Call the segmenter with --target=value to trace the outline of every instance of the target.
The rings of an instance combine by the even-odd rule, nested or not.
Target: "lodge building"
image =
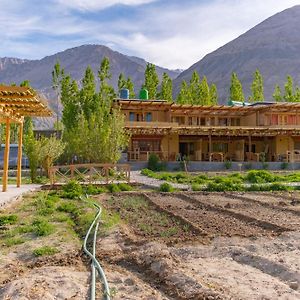
[[[178,104],[162,100],[120,99],[115,99],[115,104],[119,106],[126,119],[125,125],[131,136],[127,153],[129,161],[146,161],[151,153],[156,153],[162,160],[171,161],[178,160],[184,156],[193,161],[262,161],[278,161],[295,162],[300,161],[300,103],[284,103],[262,102],[245,105],[236,105],[232,101],[231,105],[219,105],[207,106]]]

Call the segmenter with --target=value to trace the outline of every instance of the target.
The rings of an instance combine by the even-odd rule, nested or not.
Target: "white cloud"
[[[86,10],[90,11],[95,10],[101,10],[115,5],[120,4],[131,6],[141,5],[150,3],[155,1],[157,0],[56,0],[57,2],[58,3],[64,6],[77,10]]]
[[[18,8],[14,1],[3,0],[6,4],[6,10],[0,10],[0,21],[2,46],[0,50],[0,56],[12,56],[8,53],[27,58],[40,58],[71,47],[87,43],[100,44],[106,45],[125,54],[138,56],[164,67],[175,68],[187,68],[207,54],[235,38],[268,17],[284,9],[300,3],[300,0],[239,0],[217,0],[195,3],[188,5],[188,1],[175,1],[167,6],[163,6],[163,2],[148,0],[72,0],[58,0],[46,5],[32,9],[26,7],[26,1]],[[69,10],[63,8],[70,7],[84,10],[100,10],[118,3],[133,5],[146,4],[144,3],[157,2],[149,6],[139,8],[139,14],[134,16],[122,16],[104,20],[94,18],[89,19],[88,11],[85,12],[85,17],[74,14]],[[28,42],[25,37],[30,37],[36,34],[40,36],[35,40],[31,38]]]

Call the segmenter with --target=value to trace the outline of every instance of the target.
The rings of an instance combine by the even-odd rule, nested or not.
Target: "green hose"
[[[88,230],[84,240],[83,247],[84,252],[90,257],[92,261],[91,268],[91,274],[92,272],[91,281],[91,293],[90,298],[91,300],[95,300],[96,290],[96,269],[101,281],[102,281],[104,289],[104,299],[106,300],[110,300],[110,292],[109,287],[104,271],[101,266],[96,257],[96,247],[97,235],[102,209],[97,203],[93,202],[92,203],[97,209],[97,213],[93,221]],[[95,225],[95,229],[93,239],[93,245],[92,254],[87,248],[87,242],[90,235]],[[87,200],[80,198],[83,200],[87,202],[89,202]]]

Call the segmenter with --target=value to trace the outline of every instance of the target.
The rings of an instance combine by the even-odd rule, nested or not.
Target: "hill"
[[[122,72],[127,76],[131,76],[137,93],[144,80],[144,72],[147,62],[141,58],[124,55],[105,46],[99,45],[83,45],[78,47],[72,48],[44,58],[39,60],[27,60],[15,58],[0,58],[0,82],[9,84],[13,82],[18,84],[24,80],[29,80],[32,86],[46,96],[49,100],[50,107],[55,111],[57,106],[54,93],[51,87],[52,83],[52,79],[51,74],[53,67],[58,59],[60,62],[61,66],[65,68],[66,73],[71,74],[72,77],[79,82],[82,78],[87,65],[91,66],[96,76],[101,61],[105,56],[109,58],[111,65],[111,75],[112,73],[111,84],[117,88],[118,75]],[[179,71],[174,71],[163,68],[157,66],[157,74],[161,77],[163,72],[167,72],[172,79],[179,75]]]
[[[180,74],[174,81],[174,93],[178,93],[182,79],[189,81],[194,70],[198,71],[201,76],[206,75],[210,82],[215,82],[218,88],[220,102],[225,103],[229,96],[229,92],[231,73],[236,71],[243,85],[245,97],[248,98],[252,81],[252,75],[256,68],[259,68],[264,78],[265,88],[265,100],[272,100],[272,95],[275,84],[279,84],[283,87],[287,74],[292,75],[296,84],[300,85],[300,38],[299,34],[300,22],[300,4],[274,15],[251,29],[234,40],[213,52],[207,55],[202,59]]]

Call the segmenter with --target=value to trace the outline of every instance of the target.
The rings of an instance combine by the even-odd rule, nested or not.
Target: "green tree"
[[[210,104],[213,105],[217,105],[218,103],[218,95],[217,86],[214,84],[213,83],[210,87]]]
[[[294,97],[294,102],[300,102],[300,88],[297,86],[295,90]]]
[[[180,104],[187,104],[192,103],[192,99],[190,94],[190,90],[188,85],[186,81],[184,79],[181,83],[181,88],[179,93],[177,97],[177,103]]]
[[[188,103],[191,104],[201,104],[200,101],[201,96],[200,95],[200,78],[198,73],[196,72],[198,71],[194,71],[191,78],[189,87],[189,91],[191,98],[191,102]]]
[[[110,106],[112,103],[113,98],[116,96],[114,89],[108,82],[111,78],[110,67],[110,63],[108,58],[106,57],[105,56],[101,62],[100,68],[98,72],[98,77],[100,81],[99,96],[100,104]]]
[[[263,78],[259,70],[257,68],[256,70],[253,74],[253,81],[251,87],[252,94],[250,98],[251,102],[259,102],[264,101],[264,89]]]
[[[287,81],[284,86],[284,88],[285,92],[283,97],[285,101],[289,102],[293,102],[294,100],[294,86],[293,79],[291,75],[288,75],[287,77]]]
[[[31,182],[36,182],[37,176],[37,170],[39,166],[40,162],[40,143],[36,140],[34,136],[32,122],[29,126],[27,134],[24,137],[24,144],[23,142],[24,147],[24,151],[27,157],[28,157],[29,163],[30,174]]]
[[[156,67],[154,64],[148,63],[145,70],[145,80],[143,86],[145,88],[149,91],[148,92],[149,99],[156,99],[157,92],[157,88],[159,83],[159,78],[156,72]]]
[[[55,90],[57,99],[56,111],[57,115],[57,123],[59,120],[59,106],[60,98],[61,82],[64,76],[64,70],[65,69],[61,68],[59,61],[56,61],[52,73],[52,88]]]
[[[244,102],[245,97],[244,96],[242,85],[239,79],[238,78],[237,74],[234,72],[233,71],[231,78],[230,95],[230,100],[236,101],[240,101]]]
[[[97,104],[97,101],[95,97],[96,88],[95,77],[93,72],[90,66],[89,65],[86,69],[84,77],[82,81],[82,88],[79,93],[80,97],[80,106],[86,118],[89,118],[92,113],[96,108]],[[73,97],[75,92],[75,98],[77,98],[76,96],[78,88],[74,81],[73,84],[73,89],[72,93]]]
[[[50,172],[49,174],[50,167],[52,167],[54,163],[62,154],[64,150],[65,146],[65,145],[61,140],[57,138],[53,136],[49,138],[45,137],[42,137],[40,141],[38,141],[39,145],[38,150],[39,148],[39,158],[40,162],[46,173],[49,178],[50,176]]]
[[[206,76],[204,76],[200,84],[199,91],[199,97],[198,104],[203,105],[209,105],[211,104],[210,89],[207,80]],[[196,98],[194,101],[195,102]]]
[[[124,88],[128,88],[126,86],[127,84],[126,79],[123,73],[120,73],[118,79],[118,91],[120,94],[120,90]]]
[[[274,89],[273,95],[272,95],[274,100],[277,102],[283,101],[282,100],[282,95],[280,87],[277,83]]]
[[[162,79],[161,88],[160,98],[164,100],[166,100],[170,102],[173,100],[172,93],[172,88],[173,90],[172,84],[172,80],[168,74],[164,72],[163,75]]]
[[[128,77],[126,83],[126,87],[129,91],[129,97],[130,99],[134,99],[135,98],[134,85],[130,77]]]

